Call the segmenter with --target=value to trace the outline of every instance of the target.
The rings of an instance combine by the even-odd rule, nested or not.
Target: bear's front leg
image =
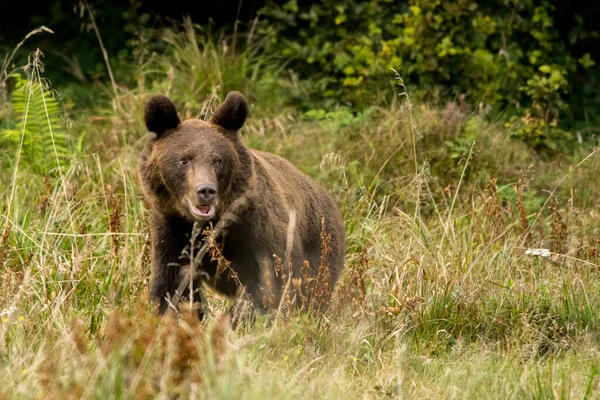
[[[192,227],[187,221],[177,217],[166,216],[154,211],[150,228],[151,232],[152,246],[152,281],[150,291],[152,300],[159,302],[159,310],[160,314],[164,314],[169,306],[169,300],[173,297],[178,286],[181,281],[180,273],[182,266],[189,265],[189,260],[185,255],[185,250],[190,244],[189,234],[191,233]]]

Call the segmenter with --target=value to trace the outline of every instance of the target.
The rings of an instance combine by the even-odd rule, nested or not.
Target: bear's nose
[[[198,197],[199,195],[200,200],[209,201],[213,199],[217,193],[216,186],[211,184],[205,184],[198,187],[197,191]]]

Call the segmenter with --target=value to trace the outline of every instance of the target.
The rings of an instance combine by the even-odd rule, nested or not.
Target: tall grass
[[[3,196],[2,209],[4,232],[0,243],[0,396],[11,398],[201,397],[212,398],[336,398],[373,397],[444,398],[593,398],[598,395],[598,362],[600,318],[598,179],[598,153],[592,152],[550,162],[538,160],[521,144],[508,141],[509,132],[479,115],[450,105],[443,108],[399,101],[349,122],[335,117],[316,121],[290,108],[277,114],[271,112],[287,102],[283,95],[269,93],[281,78],[280,65],[249,50],[229,56],[221,43],[203,41],[190,23],[182,32],[165,34],[173,52],[144,63],[137,89],[116,92],[123,111],[117,114],[104,102],[89,114],[73,115],[73,134],[87,132],[81,151],[73,151],[70,164],[43,175],[9,162],[0,172]],[[149,258],[148,213],[141,200],[135,167],[144,131],[140,118],[142,106],[151,91],[168,92],[188,118],[199,115],[217,85],[234,88],[249,92],[256,111],[242,132],[247,144],[283,155],[330,189],[343,211],[349,244],[346,269],[327,316],[291,312],[270,325],[264,317],[233,331],[223,314],[229,301],[209,292],[210,315],[204,325],[189,317],[159,319],[148,299]],[[548,248],[549,256],[533,254],[528,248]]]

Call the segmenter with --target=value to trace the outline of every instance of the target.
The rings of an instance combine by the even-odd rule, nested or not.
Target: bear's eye
[[[181,159],[180,162],[181,165],[187,165],[189,161],[186,159]]]
[[[216,166],[218,166],[222,165],[222,161],[221,159],[217,159],[212,163]]]

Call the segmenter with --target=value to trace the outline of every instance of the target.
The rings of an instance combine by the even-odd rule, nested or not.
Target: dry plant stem
[[[374,185],[375,185],[375,182],[385,167],[389,162],[403,147],[406,141],[405,139],[387,158],[383,164],[381,166],[372,180],[372,182],[370,186],[369,187],[370,190],[372,190]]]
[[[20,234],[27,239],[48,256],[51,254],[47,250],[43,248],[41,244],[37,241],[30,235],[21,228],[10,219],[5,216],[3,216],[8,226],[9,224],[8,230],[10,230],[14,229]],[[34,232],[37,234],[43,234],[43,232]]]
[[[195,222],[192,229],[192,234],[190,238],[190,264],[188,274],[188,287],[190,295],[189,298],[189,310],[192,310],[193,303],[194,283],[194,276],[195,270],[193,262],[194,258],[194,247],[198,237],[201,233],[200,227],[197,222]],[[202,305],[200,306],[204,308],[205,299],[201,290],[198,288],[201,299]]]
[[[125,227],[124,232],[130,232],[129,219],[129,207],[127,199],[129,194],[127,189],[127,185],[126,174],[122,163],[119,157],[119,165],[122,176],[123,182],[123,189],[124,193],[123,197],[125,221]],[[122,264],[125,271],[128,264],[128,259],[127,259],[129,252],[129,248],[130,242],[125,235],[124,240],[125,244],[123,252],[124,256],[122,258]]]
[[[170,309],[177,310],[177,306],[186,287],[190,282],[190,277],[195,275],[196,270],[208,250],[210,244],[210,240],[206,240],[193,259],[191,263],[190,273],[185,275],[177,289],[172,299],[170,299]],[[247,203],[246,196],[241,196],[233,202],[212,231],[211,234],[214,240],[222,234],[222,230],[228,227],[233,222],[240,221],[235,212]],[[200,286],[197,290],[201,290]],[[202,291],[201,293],[201,297],[203,297]]]
[[[413,154],[415,181],[417,178],[419,173],[418,168],[418,161],[416,147],[416,131],[417,129],[412,112],[412,104],[406,87],[403,80],[398,72],[395,69],[391,68],[389,69],[395,73],[395,78],[398,82],[398,85],[404,89],[404,92],[400,93],[400,96],[404,96],[406,99],[408,107],[409,118],[411,130],[411,139],[413,147]],[[415,210],[413,218],[413,222],[419,217],[420,211],[420,192],[417,197],[417,201],[415,206]]]
[[[106,193],[106,189],[102,172],[102,169],[100,161],[98,154],[94,153],[93,157],[96,162],[100,179],[100,183],[101,185],[106,214],[107,220],[110,216],[110,212],[108,204],[108,198]]]
[[[523,239],[522,244],[528,246],[531,242],[531,228],[528,222],[527,217],[526,209],[525,209],[523,193],[526,189],[526,185],[524,185],[521,179],[517,183],[516,187],[517,193],[517,205],[520,225],[523,232]],[[540,224],[540,236],[542,240],[544,236],[543,231],[543,224]]]
[[[441,226],[445,226],[444,225],[441,213],[440,214],[439,208],[436,202],[431,189],[427,180],[426,178],[424,181],[426,189],[430,199],[431,199],[431,203],[434,207],[435,213],[439,222]]]
[[[15,165],[11,182],[11,191],[8,204],[6,216],[5,215],[6,223],[4,230],[3,236],[6,234],[12,225],[16,226],[11,219],[12,206],[13,204],[16,191],[16,182],[18,174],[23,146],[25,137],[25,131],[27,124],[31,99],[33,92],[33,87],[30,82],[27,86],[28,91],[27,101],[24,114],[21,135],[16,157]],[[44,235],[41,243],[39,247],[42,251],[40,254],[40,264],[42,264],[44,253],[48,254],[44,249],[44,244],[46,236]],[[24,285],[28,283],[31,276],[31,269],[27,267],[23,281]],[[19,290],[13,300],[13,306],[19,303],[23,290]],[[26,39],[24,39],[17,47],[18,49]],[[30,33],[26,38],[30,36],[35,33]],[[4,340],[4,337],[0,338],[0,339]],[[45,230],[47,232],[47,225]]]
[[[16,53],[21,46],[32,36],[38,33],[45,32],[52,34],[55,33],[50,29],[45,26],[40,26],[27,34],[22,41],[17,44],[8,58],[5,59],[0,70],[0,82],[2,82],[3,76],[9,76],[6,72]]]
[[[282,291],[274,325],[273,324],[273,328],[276,326],[281,314],[285,301],[286,295],[290,289],[291,284],[292,280],[291,256],[293,248],[294,234],[295,229],[296,225],[296,210],[290,210],[286,241],[286,253],[284,262],[288,264],[288,269],[287,273],[288,277],[286,284],[283,291]]]
[[[95,237],[107,237],[123,235],[134,237],[145,237],[148,235],[143,233],[129,232],[123,232],[111,232],[97,233],[73,234],[69,233],[49,232],[45,232],[47,236],[64,237],[78,238]],[[44,232],[35,230],[31,230],[30,233],[40,234]],[[30,236],[25,235],[31,242],[36,243]],[[19,232],[23,234],[25,232]]]
[[[28,89],[27,104],[26,102],[25,113],[23,120],[21,134],[16,156],[15,165],[11,182],[11,188],[6,215],[7,222],[5,226],[3,234],[9,229],[9,223],[11,216],[12,207],[16,190],[16,182],[18,174],[25,135],[25,131],[27,124],[28,118],[31,99],[33,91],[33,87],[31,85],[27,85]]]
[[[441,250],[443,247],[445,239],[448,234],[448,230],[450,225],[452,214],[458,194],[462,183],[464,178],[465,173],[472,155],[475,142],[473,141],[470,148],[469,153],[461,174],[450,208],[448,212],[448,216],[445,224],[444,225],[444,233],[440,242],[439,249]]]
[[[542,214],[545,208],[553,197],[556,191],[568,177],[584,163],[598,153],[599,149],[596,148],[569,171],[556,185],[549,195],[537,214],[534,220],[530,225],[529,230],[526,234],[529,234],[531,230],[535,225]],[[525,237],[524,240],[520,243],[524,243]]]
[[[204,103],[199,115],[196,116],[196,119],[200,119],[204,121],[207,121],[211,111],[212,102],[216,98],[216,94],[220,91],[221,87],[218,84],[212,92],[208,100],[204,102]]]
[[[477,263],[487,252],[491,246],[502,238],[513,228],[515,224],[512,224],[508,227],[501,233],[497,236],[491,239],[487,245],[484,248],[476,257],[471,263],[462,278],[460,282],[462,285],[470,274],[472,270]]]
[[[43,83],[40,74],[40,67],[37,67],[35,63],[39,58],[39,49],[36,53],[36,57],[34,61],[34,70],[37,76],[45,113],[53,148],[53,150],[58,170],[66,206],[69,217],[72,233],[76,235],[76,230],[70,203],[69,200],[67,190],[66,180],[63,173],[59,158],[54,135],[47,106],[46,99],[43,88]],[[72,238],[71,246],[75,257],[73,260],[74,264],[78,262],[79,256],[76,240]]]
[[[398,72],[395,69],[391,68],[389,69],[394,72],[396,80],[398,80],[398,85],[402,87],[405,91],[399,95],[406,97],[408,106],[410,123],[411,123],[411,135],[413,147],[413,154],[414,160],[415,174],[419,173],[418,172],[418,165],[416,147],[416,124],[413,117],[412,112],[412,104],[408,92],[406,88],[403,80]]]
[[[111,69],[107,51],[104,45],[98,28],[96,24],[94,16],[88,4],[87,0],[84,0],[84,3],[89,15],[91,22],[99,43],[108,72],[114,94],[115,103],[117,107],[117,111],[121,113],[121,108],[117,90],[117,86]]]
[[[243,1],[244,0],[238,0],[238,5],[234,27],[233,37],[232,46],[232,55],[234,56],[236,55],[237,39],[238,35],[239,15],[242,7]]]

